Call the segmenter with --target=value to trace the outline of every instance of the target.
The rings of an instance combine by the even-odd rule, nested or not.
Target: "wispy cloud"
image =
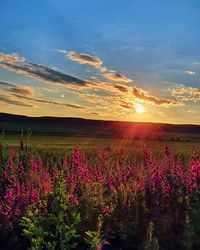
[[[121,100],[120,105],[121,107],[129,110],[135,111],[135,108],[132,102],[129,102]]]
[[[0,101],[5,103],[15,105],[27,107],[33,107],[34,105],[30,103],[25,102],[27,101],[20,100],[14,96],[16,95],[16,94],[22,97],[31,97],[35,96],[35,94],[31,88],[27,86],[22,85],[18,86],[10,83],[0,81],[1,93],[2,93],[0,96]]]
[[[108,69],[105,67],[101,65],[103,64],[102,60],[97,57],[95,57],[85,53],[81,53],[74,51],[57,50],[60,52],[64,53],[66,57],[67,57],[73,61],[78,62],[80,64],[87,64],[92,66],[100,70],[101,71],[105,71]]]
[[[133,82],[133,80],[121,74],[120,74],[113,70],[108,69],[107,67],[103,66],[103,61],[99,58],[85,53],[81,53],[74,51],[58,50],[59,52],[64,53],[67,58],[80,64],[87,64],[92,66],[98,69],[102,72],[106,72],[101,75],[108,80],[116,82],[122,82],[126,83]]]
[[[106,108],[110,108],[111,111],[117,110],[123,113],[123,110],[132,110],[133,113],[135,110],[134,103],[137,102],[149,105],[156,106],[164,107],[175,106],[181,106],[183,105],[181,101],[178,100],[160,98],[152,95],[148,92],[142,89],[135,86],[133,87],[120,85],[110,85],[108,95],[106,95],[100,96],[98,92],[88,93],[82,92],[84,91],[79,91],[78,94],[83,98],[84,98],[93,105],[101,107],[102,110]],[[121,108],[123,109],[122,111]],[[117,90],[116,87],[117,86]]]
[[[188,70],[186,71],[185,72],[185,73],[191,75],[195,75],[196,73],[196,72]]]
[[[9,93],[17,94],[23,96],[24,98],[24,96],[28,97],[27,96],[31,97],[35,96],[35,94],[32,89],[33,88],[31,88],[27,86],[19,86],[13,85],[15,86],[12,86],[8,89]]]
[[[191,87],[187,87],[183,85],[182,85],[171,88],[169,90],[172,95],[176,97],[176,99],[177,99],[183,102],[193,101],[194,102],[200,101],[200,88]]]
[[[0,62],[12,63],[23,62],[25,61],[25,58],[17,55],[18,54],[5,54],[1,52],[0,53]]]
[[[114,88],[121,92],[127,93],[129,88],[125,86],[117,84],[113,85]]]
[[[33,88],[28,86],[22,85],[18,85],[6,82],[4,82],[0,81],[0,88],[1,86],[0,90],[8,93],[17,94],[24,96],[28,96],[33,97],[31,96],[36,96],[36,94],[33,90]]]
[[[109,80],[118,82],[122,82],[129,83],[127,82],[132,82],[134,81],[121,74],[117,73],[108,72],[108,73],[103,74],[104,77]]]
[[[134,88],[133,86],[133,90],[132,93],[135,98],[148,102],[152,103],[156,105],[168,105],[166,106],[171,105],[178,105],[182,104],[178,101],[171,99],[165,99],[156,97],[151,95],[146,91],[135,86]]]
[[[0,81],[0,86],[9,87],[16,87],[14,86],[16,85],[12,84],[6,82]]]
[[[0,82],[0,85],[4,86],[5,88],[2,89],[3,94],[0,95],[0,102],[4,102],[4,103],[16,105],[21,106],[30,107],[34,107],[34,104],[37,103],[49,104],[54,105],[58,105],[63,107],[79,109],[84,110],[85,108],[79,105],[67,103],[60,102],[49,100],[41,99],[37,98],[36,99],[37,95],[33,90],[31,87],[25,86],[20,85],[20,86],[4,82]]]
[[[30,101],[40,103],[47,104],[58,105],[64,107],[70,108],[81,109],[86,109],[83,107],[78,105],[66,103],[59,102],[48,100],[33,98],[26,96],[22,96],[18,94],[13,95],[18,98],[20,98]]]
[[[56,70],[43,65],[32,63],[13,63],[15,64],[4,62],[6,63],[1,63],[0,66],[1,67],[10,71],[12,71],[18,74],[22,74],[40,81],[42,81],[46,82],[50,84],[59,85],[63,85],[69,87],[75,87],[73,86],[79,87],[83,87],[87,85],[87,83],[85,80],[74,77],[60,72]]]
[[[28,103],[22,102],[24,101],[16,100],[14,99],[9,96],[4,95],[0,94],[0,102],[2,102],[8,104],[20,106],[27,107],[32,107],[34,106]]]
[[[56,85],[64,87],[70,90],[74,95],[77,95],[89,105],[85,107],[72,103],[58,102],[55,100],[48,100],[39,98],[34,90],[27,86],[20,86],[4,82],[0,82],[7,94],[5,94],[3,100],[4,102],[10,98],[13,102],[14,105],[31,105],[42,104],[59,105],[65,107],[78,109],[83,111],[95,109],[99,114],[102,109],[102,111],[112,113],[122,112],[127,110],[134,111],[134,101],[140,101],[147,104],[159,106],[182,105],[181,101],[179,100],[160,98],[151,94],[143,89],[136,86],[127,85],[127,83],[134,81],[121,74],[116,73],[115,71],[106,69],[107,71],[103,73],[103,76],[110,81],[102,81],[94,79],[91,80],[83,79],[69,75],[63,73],[54,68],[51,68],[44,65],[23,61],[24,60],[12,61],[0,61],[0,67],[5,69],[41,81],[45,82],[51,85]],[[98,68],[102,66],[103,62],[99,58],[88,55],[83,53],[71,52],[70,56],[79,63],[86,63]]]

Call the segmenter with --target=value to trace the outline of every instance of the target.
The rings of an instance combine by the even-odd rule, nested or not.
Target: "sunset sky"
[[[40,0],[29,1],[21,0],[11,1],[0,1],[0,112],[3,112],[33,116],[55,116],[78,117],[97,119],[162,122],[167,123],[200,123],[200,0],[169,0],[165,1],[157,0]]]

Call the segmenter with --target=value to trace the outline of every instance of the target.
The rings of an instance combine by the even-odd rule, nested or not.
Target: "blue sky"
[[[57,0],[13,1],[0,1],[0,83],[0,111],[38,116],[43,115],[66,116],[77,116],[98,119],[153,121],[179,123],[200,123],[200,105],[200,15],[200,1],[190,1],[130,0],[87,0],[71,1]],[[76,77],[76,83],[68,83],[69,76]],[[48,69],[53,69],[50,80]],[[82,80],[82,85],[77,83],[77,79]],[[13,53],[19,59],[13,59]]]

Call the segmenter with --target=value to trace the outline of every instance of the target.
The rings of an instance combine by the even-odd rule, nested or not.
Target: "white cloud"
[[[191,75],[195,75],[196,73],[196,72],[188,70],[186,71],[185,72],[185,73]]]

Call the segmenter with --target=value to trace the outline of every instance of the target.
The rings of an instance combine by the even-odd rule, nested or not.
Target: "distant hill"
[[[0,113],[0,129],[5,128],[6,133],[19,133],[23,129],[25,132],[29,128],[32,130],[33,134],[48,134],[72,136],[103,137],[125,138],[144,139],[157,139],[162,140],[166,139],[173,140],[200,140],[200,125],[180,125],[157,123],[128,122],[118,121],[114,121],[94,120],[78,118],[54,117],[31,117],[4,113]]]

